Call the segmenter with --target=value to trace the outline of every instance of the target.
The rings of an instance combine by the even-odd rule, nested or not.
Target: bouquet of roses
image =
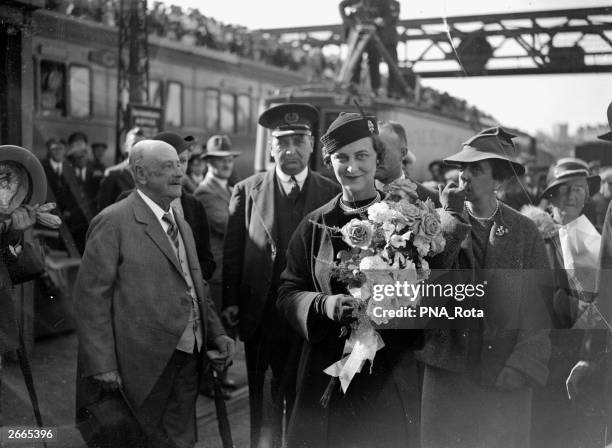
[[[383,347],[384,343],[372,324],[385,324],[390,319],[374,315],[374,306],[387,310],[398,310],[402,305],[416,306],[418,298],[387,294],[374,298],[373,293],[375,285],[394,285],[398,282],[416,283],[429,278],[429,266],[426,258],[442,252],[446,243],[442,234],[440,214],[431,200],[420,201],[416,193],[416,185],[408,179],[396,180],[385,188],[385,199],[367,208],[367,216],[353,219],[341,228],[331,228],[332,232],[339,233],[351,250],[340,251],[332,270],[332,277],[346,284],[349,291],[360,303],[354,314],[355,320],[350,327],[350,333],[345,345],[342,358],[324,371],[333,377],[321,401],[325,407],[336,382],[340,380],[342,391],[346,391],[354,375],[360,371],[367,359],[372,363],[376,352]]]

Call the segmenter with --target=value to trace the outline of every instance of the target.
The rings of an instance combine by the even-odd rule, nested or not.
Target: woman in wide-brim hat
[[[500,128],[492,128],[481,132],[463,144],[462,150],[444,160],[459,168],[459,187],[466,195],[463,217],[472,227],[461,245],[461,249],[452,267],[465,270],[487,286],[482,302],[484,314],[471,329],[440,329],[427,331],[425,346],[418,356],[425,366],[422,394],[421,431],[422,447],[429,448],[445,446],[462,447],[502,447],[515,448],[529,446],[531,385],[546,383],[549,345],[547,334],[548,318],[544,300],[536,286],[536,279],[546,280],[543,273],[548,267],[544,245],[534,223],[497,199],[496,193],[507,178],[524,174],[524,167],[510,158],[514,151],[511,134]]]
[[[549,262],[553,270],[553,294],[550,307],[553,329],[550,334],[552,353],[549,365],[550,377],[546,387],[535,391],[533,405],[532,446],[590,446],[590,438],[597,433],[597,421],[587,417],[580,407],[570,402],[566,392],[565,382],[575,364],[579,361],[584,332],[574,327],[588,327],[589,322],[577,325],[578,320],[583,321],[590,313],[585,313],[595,295],[599,263],[600,235],[583,213],[586,201],[600,189],[600,176],[590,174],[587,163],[577,158],[563,158],[553,165],[547,174],[547,185],[540,196],[549,202],[548,213],[555,226],[544,235]]]
[[[29,151],[21,147],[10,145],[2,145],[0,149],[0,367],[2,362],[1,358],[4,353],[17,347],[17,334],[16,317],[13,307],[13,300],[11,296],[11,278],[6,264],[16,262],[18,248],[22,246],[20,240],[21,234],[27,225],[33,225],[36,218],[32,216],[33,205],[41,204],[45,201],[47,185],[44,170],[37,158]],[[28,205],[28,213],[18,209],[24,205]],[[17,219],[16,214],[21,215]]]

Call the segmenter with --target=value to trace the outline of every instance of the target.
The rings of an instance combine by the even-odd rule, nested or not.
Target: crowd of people
[[[198,46],[231,53],[247,59],[303,73],[311,83],[334,79],[342,63],[339,55],[325,54],[320,46],[295,41],[289,42],[268,36],[258,30],[251,30],[239,25],[225,24],[194,9],[185,10],[179,6],[156,1],[148,11],[148,29],[150,34],[193,46]],[[419,86],[414,76],[408,83],[414,91],[410,99],[429,110],[472,123],[478,123],[491,117],[474,106],[469,106],[466,101],[425,86]],[[117,0],[47,0],[47,9],[64,13],[78,18],[100,22],[113,27],[117,26]],[[367,46],[370,85],[374,93],[398,98],[406,97],[391,74],[382,81],[378,65],[382,60],[373,44]],[[392,7],[398,2],[384,1],[391,6],[382,7],[382,16],[389,17],[381,22],[381,35],[388,51],[397,63],[397,33],[394,26],[399,16],[399,7]],[[354,7],[361,2],[345,0],[340,7],[347,35],[358,13],[346,14],[345,8]],[[352,83],[361,84],[361,62],[354,69]]]
[[[240,156],[226,135],[211,136],[202,152],[193,153],[194,138],[164,131],[147,140],[137,127],[126,134],[124,162],[109,168],[99,165],[104,146],[92,157],[86,134],[48,140],[48,157],[42,161],[49,187],[48,201],[57,201],[59,215],[71,232],[82,259],[73,297],[78,340],[77,425],[89,446],[193,446],[197,436],[193,419],[197,394],[229,396],[235,385],[228,373],[238,336],[244,342],[249,392],[251,446],[290,447],[382,446],[399,447],[592,447],[603,446],[610,413],[610,375],[605,370],[610,317],[608,270],[612,264],[612,212],[608,168],[596,175],[587,163],[577,158],[560,158],[549,170],[541,191],[525,183],[531,169],[511,158],[514,135],[498,127],[483,130],[429,166],[432,179],[419,184],[401,168],[409,155],[406,131],[400,123],[343,111],[321,137],[323,161],[334,171],[337,183],[307,168],[314,146],[312,131],[319,112],[312,105],[287,103],[270,107],[259,116],[259,124],[268,129],[273,169],[238,181],[233,174],[234,159]],[[452,284],[487,279],[487,292],[478,321],[463,328],[441,324],[442,317],[430,320],[426,327],[381,328],[372,357],[357,369],[347,388],[330,379],[330,367],[345,353],[363,303],[350,280],[339,275],[334,260],[363,253],[365,240],[385,235],[337,232],[370,220],[390,206],[389,196],[421,200],[430,225],[413,238],[425,238],[428,231],[438,232],[445,239],[435,256],[425,250],[426,270],[452,270]],[[99,405],[109,399],[130,403],[130,414],[100,416]],[[10,221],[18,232],[33,225],[25,207]],[[598,195],[606,199],[596,209],[605,211],[602,217],[588,216],[588,209]],[[414,205],[404,202],[395,213],[414,217]],[[521,189],[508,194],[513,181]],[[612,142],[612,131],[600,137]],[[385,251],[403,246],[397,241]],[[408,224],[400,219],[392,228]]]

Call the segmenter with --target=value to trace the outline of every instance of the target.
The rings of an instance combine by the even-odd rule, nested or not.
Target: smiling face
[[[165,142],[148,140],[137,143],[134,147],[140,156],[135,168],[135,177],[138,187],[148,196],[166,210],[172,200],[181,196],[181,178],[183,174],[183,169],[179,158],[174,148]]]
[[[577,178],[568,181],[554,188],[551,198],[551,202],[553,209],[553,215],[555,219],[562,224],[567,224],[580,216],[589,193],[588,184],[586,178]]]
[[[375,195],[374,177],[376,172],[377,155],[370,137],[365,137],[344,146],[331,154],[330,161],[336,177],[343,189],[345,200],[356,201],[370,198]]]
[[[277,137],[272,137],[271,144],[271,153],[276,163],[280,168],[282,172],[288,175],[295,175],[301,172],[307,166],[313,147],[313,140],[311,136],[302,134],[293,134]]]
[[[493,178],[493,171],[491,162],[487,160],[480,160],[482,161],[461,164],[459,170],[459,182],[460,188],[464,189],[466,194],[466,200],[471,202],[484,200],[495,197],[495,190],[500,187],[501,182]]]

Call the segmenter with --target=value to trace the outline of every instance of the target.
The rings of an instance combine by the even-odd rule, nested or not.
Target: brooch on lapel
[[[500,224],[496,229],[494,233],[495,233],[496,236],[501,237],[506,235],[510,233],[510,230],[506,227],[504,225]]]

